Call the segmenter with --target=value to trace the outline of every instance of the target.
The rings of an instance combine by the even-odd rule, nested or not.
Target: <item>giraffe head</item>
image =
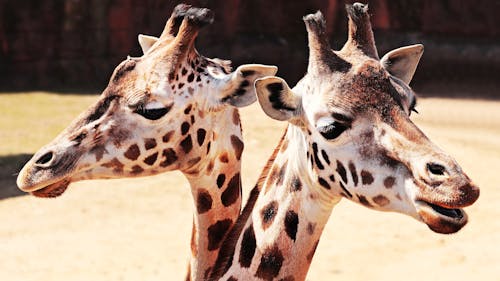
[[[404,213],[424,222],[434,231],[440,233],[454,233],[467,223],[467,215],[461,208],[471,205],[479,197],[479,190],[471,181],[454,159],[431,142],[426,136],[410,119],[410,114],[414,108],[416,100],[415,94],[408,85],[414,73],[423,51],[423,45],[414,45],[393,50],[379,59],[366,6],[358,3],[347,6],[349,21],[349,39],[340,51],[331,50],[325,32],[325,20],[320,12],[304,17],[308,34],[309,50],[309,61],[307,75],[291,90],[283,79],[276,77],[267,77],[256,81],[258,99],[265,112],[271,117],[278,120],[287,120],[301,132],[298,137],[303,139],[304,147],[296,157],[308,160],[304,167],[304,178],[309,178],[319,197],[326,204],[332,204],[341,196],[374,209]]]
[[[172,170],[180,170],[189,174],[196,174],[201,166],[214,165],[205,161],[206,155],[226,155],[226,162],[231,161],[239,163],[243,147],[239,117],[236,107],[249,105],[256,100],[253,84],[257,78],[276,73],[277,67],[260,65],[244,65],[231,72],[230,61],[207,58],[199,54],[194,47],[194,42],[200,28],[213,21],[211,11],[180,4],[176,7],[159,38],[140,35],[138,39],[145,55],[135,58],[128,58],[117,66],[107,86],[96,103],[83,113],[56,138],[37,152],[21,171],[17,180],[19,188],[34,195],[44,197],[54,197],[63,193],[71,182],[88,179],[132,177],[151,175]]]

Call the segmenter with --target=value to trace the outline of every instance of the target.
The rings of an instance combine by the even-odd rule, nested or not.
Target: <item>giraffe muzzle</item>
[[[51,149],[43,149],[36,153],[33,157],[21,170],[17,178],[17,184],[18,188],[35,196],[40,197],[56,197],[61,195],[67,188],[71,181],[70,178],[73,173],[75,162],[75,151],[68,152],[60,148],[55,150],[53,146]]]
[[[478,187],[474,185],[461,169],[455,162],[450,160],[438,162],[434,161],[425,163],[425,173],[421,174],[419,178],[414,180],[416,189],[415,206],[420,219],[432,230],[436,232],[445,234],[454,233],[458,231],[467,224],[468,216],[462,208],[472,205],[479,197],[480,192]]]

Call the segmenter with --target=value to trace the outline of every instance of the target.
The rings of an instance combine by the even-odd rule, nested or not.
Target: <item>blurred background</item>
[[[213,9],[216,21],[200,34],[197,45],[201,53],[207,56],[231,59],[234,66],[245,63],[265,63],[279,66],[279,74],[287,79],[292,86],[304,73],[307,63],[307,50],[305,30],[302,19],[305,14],[320,10],[325,14],[328,24],[328,33],[335,49],[340,48],[345,41],[347,24],[344,6],[347,1],[337,0],[314,0],[300,1],[278,0],[211,0],[189,1],[143,0],[52,0],[36,1],[0,0],[0,91],[45,89],[58,90],[99,90],[104,88],[115,66],[128,55],[140,57],[141,53],[137,40],[138,33],[159,35],[174,6],[181,2]],[[500,0],[404,0],[398,1],[374,0],[369,2],[377,44],[381,55],[394,48],[419,42],[425,44],[425,53],[413,82],[413,88],[425,95],[465,96],[496,98],[500,97],[497,87],[500,68]]]

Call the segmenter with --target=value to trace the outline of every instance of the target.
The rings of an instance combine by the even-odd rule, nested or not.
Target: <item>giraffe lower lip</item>
[[[50,185],[46,187],[30,192],[33,195],[37,197],[48,198],[54,198],[59,196],[62,195],[67,188],[70,182],[66,180],[62,180],[62,181],[57,182]]]

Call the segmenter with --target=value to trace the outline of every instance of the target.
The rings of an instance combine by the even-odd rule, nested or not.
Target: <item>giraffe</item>
[[[325,225],[335,205],[344,198],[376,210],[397,212],[408,215],[424,223],[433,231],[439,233],[455,233],[467,223],[467,215],[461,208],[471,205],[479,197],[479,190],[464,173],[453,158],[433,144],[408,117],[415,106],[415,96],[408,85],[414,73],[423,51],[423,45],[415,45],[394,50],[379,59],[376,48],[366,5],[357,3],[346,6],[349,20],[348,40],[340,51],[331,50],[325,32],[325,21],[321,12],[305,16],[304,20],[308,34],[309,60],[307,73],[292,90],[280,77],[266,77],[257,80],[255,84],[259,102],[266,114],[276,120],[288,121],[288,127],[262,173],[235,225],[223,243],[210,280],[304,280]]]
[[[238,108],[257,101],[253,84],[257,78],[275,74],[278,67],[254,64],[242,65],[231,73],[230,61],[206,58],[197,52],[194,42],[200,28],[213,21],[212,11],[181,4],[175,8],[160,37],[139,35],[139,42],[144,52],[144,56],[133,58],[129,57],[117,66],[107,86],[96,103],[83,113],[51,142],[39,150],[22,169],[17,179],[19,189],[39,197],[56,197],[62,194],[70,183],[83,180],[111,178],[140,177],[178,170],[185,175],[191,187],[195,211],[191,244],[191,253],[188,279],[201,280],[214,264],[222,239],[238,217],[241,207],[241,156],[244,147]]]

